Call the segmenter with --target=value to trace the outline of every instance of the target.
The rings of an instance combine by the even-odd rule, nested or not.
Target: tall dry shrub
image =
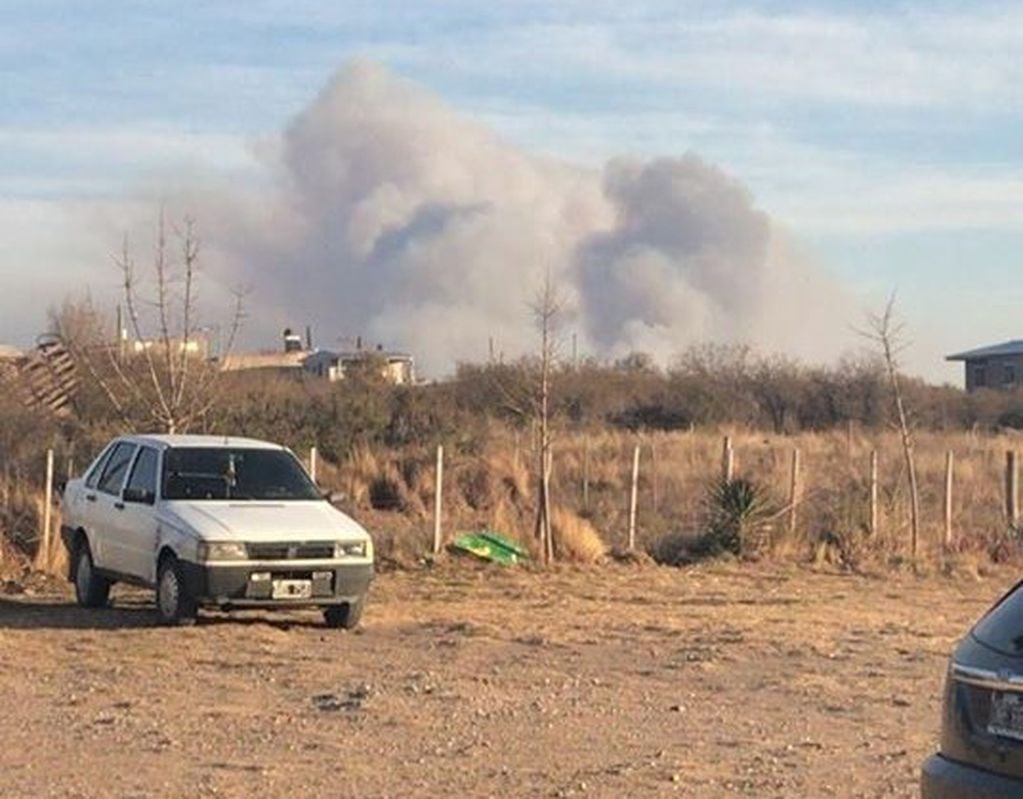
[[[558,558],[573,562],[589,564],[600,562],[605,556],[608,549],[590,521],[563,507],[554,507],[552,514],[552,523],[558,550],[557,554]]]

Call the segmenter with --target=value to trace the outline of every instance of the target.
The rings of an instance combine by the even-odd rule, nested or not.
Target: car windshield
[[[309,500],[322,498],[317,489],[292,454],[283,450],[242,448],[212,447],[208,448],[173,448],[166,451],[164,456],[162,482],[164,499],[173,500],[193,499],[242,501],[249,500]]]

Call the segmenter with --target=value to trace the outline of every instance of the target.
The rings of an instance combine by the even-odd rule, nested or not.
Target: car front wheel
[[[353,629],[358,625],[361,617],[365,599],[361,598],[354,602],[340,605],[330,606],[324,609],[324,618],[327,626],[332,628]]]
[[[75,562],[75,578],[74,583],[77,603],[83,607],[97,608],[105,606],[108,602],[111,582],[107,579],[96,573],[88,544],[84,542],[76,549]]]
[[[197,604],[189,594],[180,565],[176,558],[166,557],[161,561],[158,571],[156,594],[156,604],[159,617],[163,624],[181,626],[194,624],[197,616]]]

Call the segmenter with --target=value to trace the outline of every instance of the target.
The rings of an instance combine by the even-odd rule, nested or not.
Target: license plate
[[[987,728],[989,733],[1000,736],[1023,741],[1023,694],[1015,693],[1004,693],[994,692],[991,698],[991,710]]]
[[[312,597],[312,582],[308,580],[280,579],[272,581],[272,591],[271,596],[275,599],[306,599]]]

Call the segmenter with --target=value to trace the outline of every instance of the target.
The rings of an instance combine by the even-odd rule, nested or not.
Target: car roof
[[[265,441],[246,437],[184,434],[137,434],[133,435],[120,436],[118,440],[141,444],[147,444],[161,449],[170,448],[231,448],[272,449],[279,450],[285,448],[280,445]]]

